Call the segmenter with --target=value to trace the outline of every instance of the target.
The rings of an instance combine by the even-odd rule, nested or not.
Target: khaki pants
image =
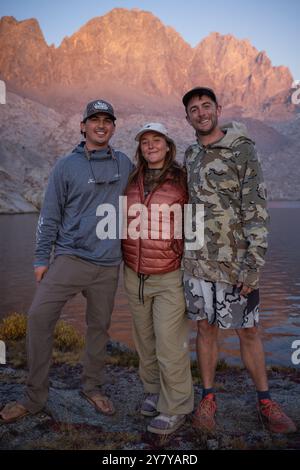
[[[151,275],[144,283],[144,304],[139,301],[139,276],[132,270],[125,265],[124,274],[124,284],[128,297],[133,320],[133,335],[140,362],[139,369],[141,379],[146,393],[159,393],[158,411],[167,414],[189,414],[193,409],[194,402],[188,342],[188,321],[185,314],[185,303],[182,282],[182,274],[180,270],[160,275]]]
[[[87,327],[86,338],[86,346],[83,361],[83,390],[89,395],[101,387],[103,376],[104,361],[110,323],[118,281],[119,266],[104,267],[96,265],[73,256],[59,255],[50,266],[48,271],[38,286],[33,302],[28,313],[27,349],[29,372],[25,399],[21,402],[30,412],[34,413],[42,409],[47,399],[48,393],[48,376],[52,355],[54,330],[61,313],[62,308],[67,301],[80,292],[84,292],[87,301],[86,316]]]

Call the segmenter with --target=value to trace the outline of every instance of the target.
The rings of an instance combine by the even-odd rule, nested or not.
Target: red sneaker
[[[276,433],[291,433],[297,430],[295,423],[284,413],[278,403],[270,399],[261,399],[258,404],[258,410],[261,421],[265,424],[269,431]]]
[[[201,431],[207,432],[211,432],[215,430],[216,424],[215,419],[215,415],[217,408],[214,394],[210,393],[203,398],[200,402],[194,415],[192,423],[195,428]]]

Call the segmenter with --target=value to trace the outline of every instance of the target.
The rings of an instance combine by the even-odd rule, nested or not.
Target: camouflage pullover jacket
[[[247,137],[246,129],[243,124],[233,122],[227,126],[221,127],[225,134],[223,138],[216,142],[205,147],[198,142],[190,146],[185,153],[185,162],[187,170],[189,191],[189,204],[204,204],[204,246],[198,250],[185,250],[183,265],[186,271],[191,275],[211,281],[222,281],[234,285],[240,281],[253,288],[258,288],[259,272],[263,265],[267,247],[267,229],[268,215],[266,207],[266,191],[261,168],[253,142]]]

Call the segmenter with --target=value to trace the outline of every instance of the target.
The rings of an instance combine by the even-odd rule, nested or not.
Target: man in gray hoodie
[[[36,413],[44,407],[48,394],[48,378],[53,346],[54,329],[64,304],[76,294],[82,292],[87,299],[86,316],[87,322],[86,345],[83,363],[83,388],[82,395],[100,412],[107,414],[114,414],[114,406],[110,399],[100,392],[104,379],[103,373],[105,352],[114,300],[118,282],[119,268],[122,258],[118,227],[113,228],[114,236],[109,236],[105,228],[109,222],[108,214],[114,214],[113,223],[119,220],[119,198],[123,193],[133,165],[126,155],[110,147],[109,142],[115,131],[115,116],[113,108],[110,103],[100,99],[87,104],[81,124],[81,132],[85,138],[68,156],[59,159],[51,173],[38,223],[34,268],[38,288],[28,314],[27,342],[29,370],[25,398],[19,402],[7,404],[0,413],[2,420],[9,423],[30,413]],[[49,262],[52,254],[53,261]]]

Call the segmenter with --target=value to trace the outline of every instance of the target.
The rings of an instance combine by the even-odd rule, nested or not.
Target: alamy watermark
[[[300,80],[294,80],[293,84],[292,85],[292,89],[295,89],[291,96],[291,100],[294,105],[299,105],[300,103]]]
[[[291,346],[291,348],[295,350],[292,354],[291,359],[292,364],[295,365],[299,365],[300,363],[300,340],[294,340]]]
[[[198,250],[202,248],[204,244],[204,204],[184,204],[184,212],[181,205],[176,202],[172,205],[164,204],[151,204],[151,209],[149,215],[149,207],[141,203],[137,203],[133,204],[128,207],[127,200],[127,196],[119,196],[119,216],[117,221],[117,212],[114,204],[101,204],[97,207],[96,216],[101,218],[97,224],[96,229],[96,235],[100,240],[111,239],[145,239],[158,240],[185,239],[185,246],[186,250]]]
[[[0,340],[0,364],[4,364],[5,366],[6,362],[6,347],[5,342]]]
[[[0,104],[6,104],[6,85],[4,81],[0,80]]]

